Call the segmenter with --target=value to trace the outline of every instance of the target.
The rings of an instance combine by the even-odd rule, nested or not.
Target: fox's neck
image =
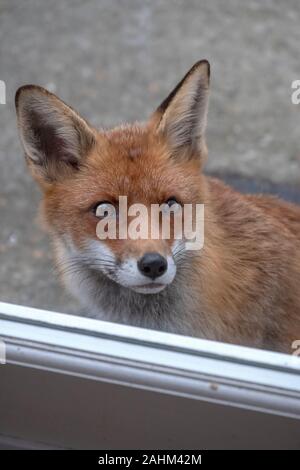
[[[281,258],[282,232],[274,230],[271,219],[252,201],[250,202],[248,196],[238,193],[218,180],[206,178],[207,191],[205,209],[205,239],[200,261],[201,295],[203,311],[213,315],[216,322],[216,328],[220,333],[220,340],[228,331],[228,338],[237,337],[239,329],[236,325],[241,325],[240,332],[243,336],[243,344],[247,345],[247,334],[249,338],[249,344],[260,346],[267,343],[266,336],[275,337],[278,326],[276,322],[276,314],[274,306],[280,304],[280,296],[284,297],[282,278],[285,272],[288,279],[289,265]]]
[[[137,293],[116,283],[100,272],[78,266],[79,269],[70,276],[64,276],[64,281],[69,291],[80,300],[86,309],[85,314],[94,318],[141,327],[189,335],[207,336],[209,332],[205,329],[205,321],[202,326],[203,332],[199,321],[199,301],[195,302],[193,308],[187,307],[186,303],[191,300],[192,289],[186,287],[186,274],[179,272],[172,284],[159,293],[146,295]]]

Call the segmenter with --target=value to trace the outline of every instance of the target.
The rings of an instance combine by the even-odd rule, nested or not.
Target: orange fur
[[[183,263],[179,264],[175,279],[169,287],[169,297],[158,297],[158,304],[176,297],[183,311],[180,326],[160,328],[228,342],[291,352],[292,341],[300,339],[300,208],[272,197],[243,195],[235,191],[218,180],[207,177],[201,171],[206,154],[206,147],[204,137],[204,124],[197,127],[189,135],[188,128],[196,126],[197,112],[205,113],[208,82],[201,62],[190,71],[173,95],[169,97],[146,124],[127,125],[110,131],[96,131],[89,127],[89,146],[79,167],[66,172],[57,171],[57,178],[53,178],[53,165],[50,181],[28,154],[28,162],[44,192],[43,213],[46,226],[55,240],[67,236],[71,238],[73,244],[80,250],[87,239],[97,241],[96,230],[97,219],[90,209],[98,201],[117,202],[119,195],[128,195],[128,205],[136,202],[143,203],[148,207],[153,203],[162,203],[173,196],[182,203],[205,203],[205,240],[203,250],[186,254]],[[120,262],[129,257],[139,258],[146,251],[155,251],[163,255],[171,254],[174,240],[106,240],[106,244]],[[17,101],[19,112],[25,115],[19,120],[22,133],[27,114],[19,108],[27,99],[20,103],[21,89]],[[197,101],[187,102],[198,86],[202,101],[196,110]],[[128,319],[128,323],[144,325],[142,321]],[[88,124],[80,120],[80,133]],[[65,120],[66,111],[62,102],[62,116]],[[136,298],[130,298],[134,309]],[[24,98],[28,91],[23,90]],[[24,135],[24,140],[31,138]]]

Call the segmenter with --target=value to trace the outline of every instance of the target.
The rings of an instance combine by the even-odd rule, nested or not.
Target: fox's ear
[[[19,131],[26,158],[34,176],[38,179],[41,184],[55,182],[67,176],[80,167],[83,160],[94,144],[95,136],[93,129],[71,108],[53,94],[40,87],[32,85],[20,87],[16,94],[16,106]]]
[[[196,63],[189,71],[181,81],[162,103],[153,115],[150,123],[156,127],[156,131],[164,135],[170,143],[173,154],[179,153],[198,154],[206,150],[205,141],[205,133],[207,117],[209,90],[210,66],[208,61],[203,60]]]

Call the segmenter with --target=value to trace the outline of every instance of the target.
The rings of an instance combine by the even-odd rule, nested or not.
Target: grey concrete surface
[[[221,174],[232,173],[251,178],[261,178],[272,182],[297,185],[300,179],[300,106],[291,104],[291,82],[300,78],[300,5],[298,0],[279,1],[275,0],[212,0],[208,1],[188,0],[43,0],[0,0],[0,79],[5,81],[7,86],[7,104],[0,106],[0,300],[70,312],[78,311],[78,306],[61,288],[52,269],[50,245],[36,221],[39,193],[26,171],[17,135],[13,102],[16,89],[26,83],[39,84],[48,88],[76,108],[95,125],[110,126],[126,120],[144,119],[159,103],[193,63],[202,58],[210,59],[212,67],[212,88],[208,129],[209,158],[207,169]]]

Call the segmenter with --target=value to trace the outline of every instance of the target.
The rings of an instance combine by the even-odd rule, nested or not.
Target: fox
[[[271,195],[241,194],[220,180],[204,173],[204,165],[207,158],[206,131],[210,84],[210,63],[206,60],[199,60],[145,122],[125,123],[111,129],[97,129],[54,94],[39,86],[26,85],[18,89],[15,100],[19,134],[28,168],[42,191],[41,212],[42,220],[52,242],[58,274],[67,290],[79,300],[89,316],[102,320],[228,343],[288,353],[292,353],[292,343],[300,338],[300,207]],[[198,250],[186,250],[186,239],[169,238],[99,239],[96,233],[99,207],[106,213],[109,207],[113,207],[118,221],[118,197],[126,196],[129,204],[141,203],[148,207],[152,204],[166,204],[170,209],[188,204],[204,204],[204,246]]]

